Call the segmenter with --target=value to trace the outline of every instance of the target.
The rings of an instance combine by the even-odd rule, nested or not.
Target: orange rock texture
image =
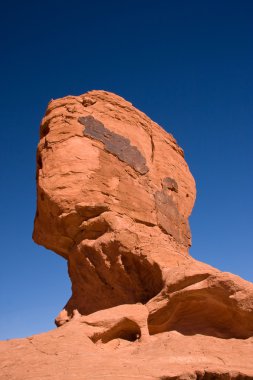
[[[56,318],[57,330],[25,339],[1,343],[0,350],[4,363],[2,379],[40,379],[46,377],[53,379],[186,379],[253,379],[253,285],[232,274],[222,272],[190,257],[191,236],[188,219],[193,207],[196,195],[195,182],[185,161],[183,151],[172,136],[121,97],[104,91],[93,91],[80,96],[70,96],[50,102],[40,128],[40,140],[37,152],[37,208],[33,237],[36,242],[57,253],[67,260],[73,295]],[[15,372],[14,360],[20,370]]]

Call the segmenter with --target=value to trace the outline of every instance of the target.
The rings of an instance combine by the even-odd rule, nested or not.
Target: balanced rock
[[[38,204],[33,238],[36,242],[58,253],[68,260],[69,272],[72,283],[73,294],[66,307],[69,318],[76,308],[81,314],[88,314],[103,309],[119,305],[140,302],[145,304],[164,288],[164,272],[188,260],[188,249],[191,244],[191,237],[188,221],[195,199],[195,183],[183,156],[183,152],[176,143],[175,139],[130,104],[118,96],[103,91],[94,91],[79,97],[68,97],[50,102],[41,126],[41,137],[37,154],[37,190]]]
[[[193,207],[196,194],[195,183],[184,158],[184,154],[174,138],[145,115],[119,96],[103,91],[92,91],[80,96],[70,96],[50,102],[40,128],[40,140],[37,152],[37,207],[33,237],[36,242],[67,259],[69,275],[72,283],[72,296],[56,318],[56,323],[59,328],[52,332],[29,338],[29,342],[23,340],[23,351],[31,354],[32,360],[40,362],[40,369],[30,378],[39,379],[51,373],[51,379],[98,378],[119,379],[123,377],[130,379],[253,379],[253,311],[253,285],[237,276],[222,272],[190,257],[191,235],[188,219]],[[5,358],[19,358],[18,344],[4,344]],[[20,366],[21,375],[14,378],[21,379],[30,360],[27,356]],[[68,370],[65,364],[72,356],[75,370]],[[49,360],[50,354],[54,355],[54,362]],[[54,372],[49,372],[49,361]]]

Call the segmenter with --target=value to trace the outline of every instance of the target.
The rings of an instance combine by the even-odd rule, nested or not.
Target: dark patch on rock
[[[79,117],[78,119],[79,123],[83,124],[85,128],[83,132],[84,136],[93,138],[103,143],[106,151],[107,151],[118,157],[121,161],[125,162],[135,170],[141,174],[145,174],[150,170],[146,165],[146,160],[137,148],[136,146],[132,146],[129,139],[125,138],[125,137],[115,133],[104,127],[103,123],[91,116],[87,116],[85,117]]]
[[[170,196],[165,193],[165,191],[157,191],[155,194],[155,199],[157,214],[158,224],[161,229],[166,233],[172,236],[177,242],[186,246],[191,246],[191,235],[188,220],[186,219],[180,214],[176,205]]]
[[[174,192],[178,193],[178,187],[177,182],[173,179],[169,177],[167,177],[163,179],[162,184],[162,185],[164,189],[168,189],[172,191],[176,191]]]

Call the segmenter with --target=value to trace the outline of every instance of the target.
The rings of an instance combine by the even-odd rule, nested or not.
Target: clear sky
[[[40,121],[50,99],[69,95],[78,95],[92,89],[102,89],[114,92],[124,97],[174,135],[184,150],[186,159],[197,183],[197,201],[190,221],[193,237],[192,256],[222,270],[235,273],[248,280],[253,281],[252,248],[253,176],[253,1],[249,0],[190,0],[100,0],[68,2],[63,0],[19,1],[5,2],[1,5],[0,25],[1,39],[1,130],[1,197],[0,339],[25,336],[54,328],[53,320],[70,296],[70,284],[67,273],[66,263],[61,257],[34,244],[31,237],[35,210],[35,156]]]

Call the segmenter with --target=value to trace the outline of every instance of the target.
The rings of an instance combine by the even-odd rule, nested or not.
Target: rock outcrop
[[[146,116],[120,97],[103,91],[94,91],[79,97],[68,97],[50,102],[46,114],[42,122],[37,157],[37,176],[38,202],[34,233],[34,240],[66,258],[68,262],[73,294],[65,309],[70,317],[76,308],[82,315],[118,305],[140,302],[145,304],[163,289],[164,281],[164,270],[175,267],[180,262],[188,262],[188,249],[191,244],[191,237],[188,221],[195,199],[195,183],[183,156],[183,151],[178,146],[174,138]]]
[[[6,361],[11,351],[13,357],[18,356],[17,347],[21,344],[23,351],[32,357],[38,356],[43,365],[33,379],[42,379],[44,365],[49,360],[56,374],[52,379],[65,378],[62,363],[70,360],[68,349],[75,355],[74,362],[81,372],[67,372],[68,379],[81,374],[85,379],[102,378],[119,379],[123,377],[131,379],[253,379],[253,365],[250,360],[253,354],[253,285],[230,273],[225,273],[197,261],[190,256],[191,236],[188,219],[194,204],[196,193],[194,180],[185,161],[183,151],[172,136],[125,100],[116,95],[102,91],[93,91],[81,96],[70,96],[50,102],[40,128],[40,140],[37,152],[37,208],[33,237],[36,242],[54,251],[68,261],[69,274],[72,284],[72,296],[56,319],[57,329],[49,333],[10,343],[3,343],[7,348]]]

